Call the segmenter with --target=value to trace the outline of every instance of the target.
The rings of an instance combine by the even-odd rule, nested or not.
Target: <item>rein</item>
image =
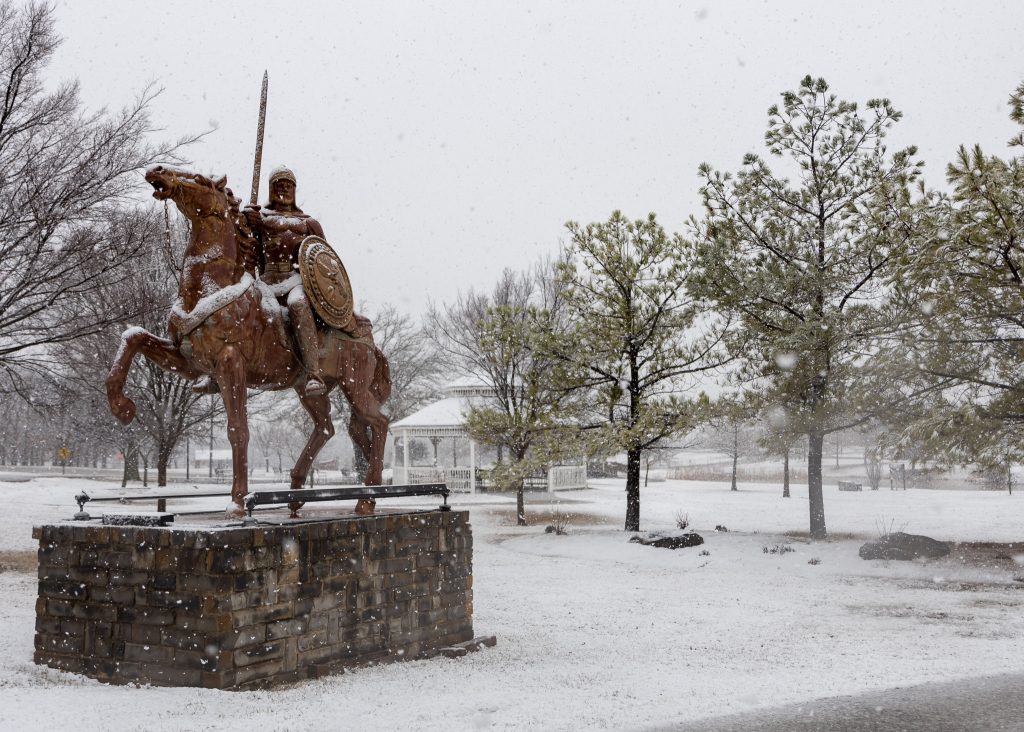
[[[180,273],[180,268],[175,262],[173,251],[171,232],[171,226],[169,210],[168,199],[164,199],[163,204],[165,225],[164,234],[165,256],[167,260],[168,267],[172,270],[176,283],[180,289],[181,282]]]

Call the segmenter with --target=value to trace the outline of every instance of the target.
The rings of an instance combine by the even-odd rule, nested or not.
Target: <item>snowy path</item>
[[[858,695],[824,699],[738,715],[701,720],[692,724],[659,726],[658,732],[732,732],[738,730],[753,732],[905,732],[919,730],[930,732],[963,732],[967,731],[1002,732],[1019,732],[1024,726],[1024,674],[1003,674],[953,682],[927,684]]]

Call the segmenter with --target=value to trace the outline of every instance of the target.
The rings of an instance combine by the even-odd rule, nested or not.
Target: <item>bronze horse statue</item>
[[[318,327],[319,361],[327,392],[317,395],[305,394],[304,367],[287,328],[287,320],[270,286],[246,272],[246,253],[226,189],[226,176],[214,179],[175,168],[155,166],[146,171],[146,179],[153,187],[156,200],[171,199],[191,223],[191,236],[184,253],[179,298],[169,314],[168,338],[159,337],[141,328],[127,328],[105,383],[111,412],[126,425],[135,417],[135,404],[123,391],[135,354],[140,353],[161,368],[191,380],[207,375],[219,390],[226,409],[228,438],[232,449],[233,475],[229,516],[241,517],[248,488],[247,454],[249,435],[247,420],[247,387],[273,390],[294,389],[313,422],[313,430],[290,474],[292,489],[302,488],[316,455],[334,434],[328,393],[339,386],[351,406],[348,432],[368,464],[364,485],[380,485],[388,420],[380,408],[391,392],[390,367],[383,353],[369,339],[356,339],[324,326]],[[357,514],[373,513],[373,499],[362,499],[356,506]],[[291,504],[293,515],[301,504]]]

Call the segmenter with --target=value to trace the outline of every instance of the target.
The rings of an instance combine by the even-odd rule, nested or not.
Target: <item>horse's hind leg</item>
[[[389,420],[380,410],[380,405],[366,387],[351,395],[352,418],[349,423],[351,435],[364,451],[368,464],[367,472],[364,482],[366,486],[381,485],[385,444]],[[365,514],[373,512],[376,502],[372,499],[363,499],[357,504],[356,513]],[[368,426],[371,433],[367,446],[366,430]]]
[[[380,411],[380,405],[369,392],[365,392],[352,402],[353,416],[361,422],[364,436],[366,427],[370,429],[369,451],[366,455],[368,463],[368,471],[364,482],[366,486],[381,485],[385,446],[389,421],[386,415]]]
[[[355,410],[350,410],[350,417],[347,430],[356,452],[355,465],[359,481],[365,481],[371,454],[371,442],[368,430],[368,425],[359,418]]]
[[[300,400],[313,422],[313,430],[291,472],[291,489],[296,490],[302,488],[311,467],[317,455],[325,444],[332,438],[335,432],[331,416],[330,398],[325,394],[313,396],[300,394]],[[301,507],[302,503],[293,503],[288,506],[293,514]]]
[[[360,419],[356,409],[352,407],[348,424],[348,432],[354,445],[360,452],[366,467],[360,477],[366,485],[372,485],[367,479],[372,452],[372,444],[367,432],[368,427],[367,423]],[[375,500],[371,498],[365,498],[358,501],[354,512],[358,515],[369,515],[374,513],[375,507]],[[379,479],[376,484],[379,485]]]

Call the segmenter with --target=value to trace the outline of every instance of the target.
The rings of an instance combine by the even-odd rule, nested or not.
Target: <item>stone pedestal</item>
[[[162,685],[237,688],[312,677],[364,662],[417,658],[472,639],[472,536],[467,513],[434,510],[363,517],[349,516],[254,527],[180,526],[135,528],[69,523],[36,527],[32,533],[39,541],[39,586],[34,660],[38,663],[115,683],[137,682]]]

